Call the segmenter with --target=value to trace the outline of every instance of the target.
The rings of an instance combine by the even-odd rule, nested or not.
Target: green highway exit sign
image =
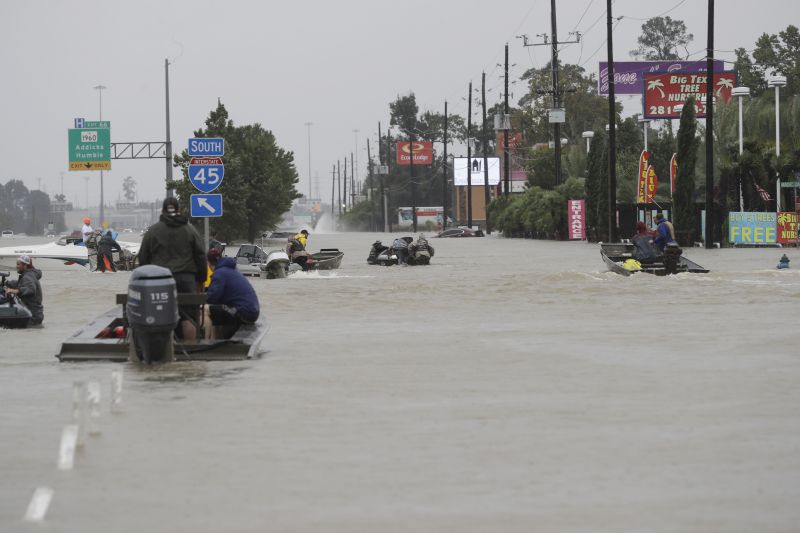
[[[68,130],[68,144],[69,170],[73,171],[98,170],[111,170],[110,158],[111,147],[110,138],[110,122],[106,121],[98,122],[86,122],[83,128]]]

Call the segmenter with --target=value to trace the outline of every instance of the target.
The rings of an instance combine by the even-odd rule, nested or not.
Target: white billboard
[[[484,182],[484,161],[483,157],[474,157],[470,159],[466,158],[454,158],[454,186],[468,186],[468,167],[471,172],[471,185],[476,186],[483,186]],[[488,181],[490,186],[497,186],[500,182],[500,159],[497,157],[487,157],[488,175]]]

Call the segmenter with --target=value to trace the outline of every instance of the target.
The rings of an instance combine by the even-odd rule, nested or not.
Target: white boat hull
[[[24,244],[0,248],[0,270],[15,270],[17,258],[22,255],[27,255],[31,257],[35,268],[48,271],[59,270],[88,270],[90,265],[88,249],[84,246],[80,246],[70,243],[66,244],[63,240],[49,243],[36,245]],[[135,255],[139,252],[139,243],[119,242],[120,246]]]

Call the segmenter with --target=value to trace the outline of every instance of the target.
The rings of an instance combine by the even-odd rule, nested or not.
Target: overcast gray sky
[[[174,150],[180,152],[220,97],[237,125],[258,122],[274,133],[280,146],[294,152],[302,193],[309,194],[308,121],[311,125],[311,176],[318,176],[323,199],[330,193],[330,166],[357,150],[360,178],[366,173],[366,138],[375,146],[378,121],[388,124],[388,105],[399,94],[415,93],[421,110],[442,111],[446,99],[451,113],[466,115],[465,93],[470,80],[479,87],[481,71],[486,70],[490,104],[501,99],[503,46],[509,42],[513,81],[527,68],[543,66],[549,59],[548,47],[524,47],[516,35],[528,34],[533,43],[550,30],[550,4],[547,0],[453,1],[313,0],[303,2],[226,0],[38,1],[4,1],[0,37],[0,83],[5,119],[0,138],[2,160],[1,183],[15,177],[55,195],[62,188],[70,201],[85,205],[85,176],[89,176],[89,203],[96,205],[99,199],[99,172],[67,171],[67,132],[76,117],[98,120],[100,92],[92,88],[102,83],[102,116],[112,122],[111,142],[158,141],[165,139],[164,58],[170,58],[171,128]],[[716,1],[716,56],[732,60],[734,47],[752,48],[760,33],[775,33],[800,20],[800,3],[796,0]],[[663,14],[685,21],[694,38],[692,59],[703,59],[706,37],[706,2],[699,0],[615,0],[613,16],[623,16],[614,33],[615,60],[628,60],[644,19]],[[565,45],[561,57],[566,62],[583,64],[588,71],[597,73],[598,61],[606,59],[605,0],[558,0],[558,37],[564,41],[573,29],[584,32],[581,44]],[[114,202],[121,193],[121,182],[128,174],[138,179],[140,200],[164,197],[164,160],[112,161],[112,170],[105,173],[105,199]],[[622,97],[626,113],[634,113],[641,105],[638,97]],[[511,88],[514,102],[524,93],[519,83]]]

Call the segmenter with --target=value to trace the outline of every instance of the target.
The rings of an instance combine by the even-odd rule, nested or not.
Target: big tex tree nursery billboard
[[[679,119],[683,103],[690,97],[695,97],[695,108],[697,117],[705,117],[706,82],[708,77],[706,73],[670,73],[666,74],[645,74],[644,79],[643,97],[644,117],[650,119]],[[715,100],[727,103],[730,99],[732,90],[736,85],[736,72],[714,72],[713,92]]]

